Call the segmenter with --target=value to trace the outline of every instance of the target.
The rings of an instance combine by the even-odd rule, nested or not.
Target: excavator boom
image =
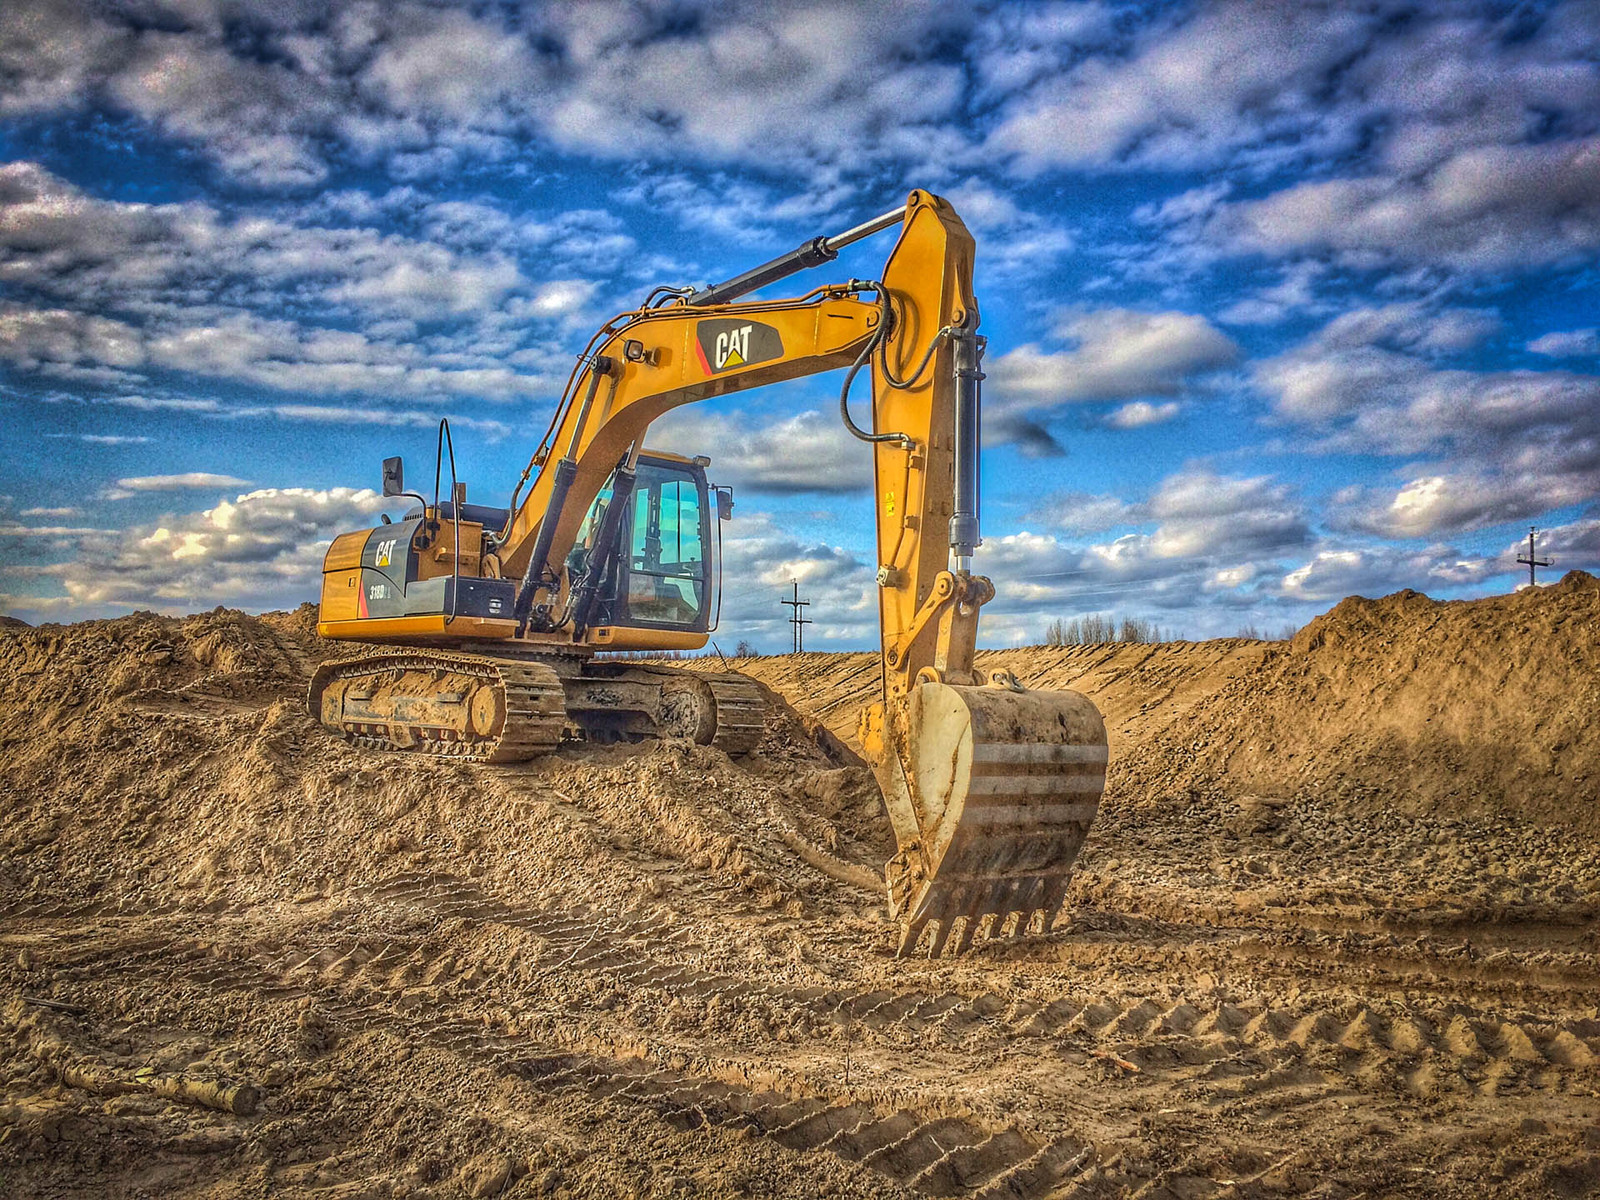
[[[661,480],[676,470],[706,508],[702,460],[676,467],[643,449],[650,423],[677,406],[830,369],[849,368],[839,402],[846,427],[873,450],[883,691],[862,717],[861,738],[881,787],[900,850],[886,868],[891,911],[903,922],[902,954],[926,942],[930,954],[963,949],[977,936],[1019,935],[1054,920],[1104,785],[1107,737],[1095,706],[1076,692],[1029,691],[1007,674],[974,669],[979,608],[995,595],[991,581],[972,572],[979,531],[980,393],[984,344],[973,286],[974,240],[947,201],[915,190],[902,208],[695,293],[658,289],[659,301],[613,319],[590,340],[510,506],[464,521],[464,495],[418,510],[392,541],[379,529],[336,539],[325,563],[323,635],[400,643],[406,652],[329,666],[312,683],[312,708],[331,729],[374,743],[501,761],[543,751],[571,733],[686,736],[742,753],[759,737],[759,697],[737,674],[673,682],[670,672],[590,661],[596,647],[671,648],[705,644],[704,597],[659,563],[661,520],[686,512],[682,486],[668,499]],[[795,299],[747,301],[748,293],[836,257],[840,247],[898,224],[900,235],[879,279],[824,286]],[[871,368],[871,427],[859,428],[849,415],[850,382]],[[383,572],[404,597],[382,615],[368,609],[369,571]],[[683,629],[630,612],[697,611],[701,622]],[[645,581],[640,608],[630,608],[637,575]]]

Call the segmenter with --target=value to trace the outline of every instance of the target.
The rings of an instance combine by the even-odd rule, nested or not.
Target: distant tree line
[[[1155,622],[1143,619],[1127,617],[1118,622],[1115,618],[1094,614],[1066,621],[1056,618],[1046,628],[1046,644],[1052,647],[1120,642],[1127,643],[1155,643],[1163,640],[1162,632]]]
[[[1070,620],[1055,619],[1046,627],[1045,644],[1052,647],[1117,643],[1154,643],[1172,639],[1170,632],[1165,633],[1156,622],[1145,619],[1126,617],[1120,620],[1096,613]],[[1254,623],[1243,624],[1234,636],[1241,639],[1279,641],[1291,641],[1298,631],[1296,625],[1285,625],[1276,633],[1264,632]]]
[[[1292,624],[1283,625],[1276,634],[1268,632],[1264,634],[1260,628],[1253,623],[1246,623],[1240,627],[1235,636],[1240,639],[1259,640],[1288,641],[1292,640],[1298,632],[1299,627]]]
[[[628,661],[685,660],[719,657],[720,653],[713,644],[698,650],[673,650],[669,649],[651,650],[601,651],[596,656],[602,659]],[[759,656],[759,651],[750,641],[741,639],[729,658],[747,658]]]

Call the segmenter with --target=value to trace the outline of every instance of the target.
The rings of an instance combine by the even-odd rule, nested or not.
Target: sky
[[[314,600],[328,540],[377,521],[380,459],[402,453],[413,484],[429,472],[443,415],[474,502],[505,503],[590,332],[660,284],[702,285],[897,206],[914,186],[946,196],[974,232],[986,354],[982,570],[997,583],[979,640],[1001,646],[1042,640],[1050,622],[1097,614],[1151,621],[1173,638],[1283,633],[1351,594],[1471,598],[1525,586],[1529,526],[1549,571],[1600,566],[1600,4],[1576,3],[739,3],[77,3],[13,0],[0,16],[0,610],[34,623],[227,606],[258,612]],[[712,456],[712,481],[734,486],[719,644],[786,650],[790,580],[810,602],[809,648],[866,648],[877,641],[869,451],[841,428],[835,374],[678,409],[653,427],[653,445]],[[764,296],[877,273],[893,239],[880,235]]]

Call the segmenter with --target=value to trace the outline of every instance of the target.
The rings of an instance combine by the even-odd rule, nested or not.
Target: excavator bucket
[[[1034,925],[1047,932],[1064,900],[1072,867],[1098,809],[1107,763],[1107,740],[1102,716],[1087,698],[1072,691],[1030,691],[1007,679],[1003,684],[977,687],[924,682],[910,694],[907,734],[908,782],[919,829],[918,846],[890,863],[891,907],[905,925],[900,955],[911,954],[926,931],[930,935],[929,956],[962,952],[978,934],[1022,936]]]

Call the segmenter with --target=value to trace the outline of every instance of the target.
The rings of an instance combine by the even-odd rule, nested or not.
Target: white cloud
[[[1600,484],[1593,444],[1587,448],[1586,470],[1562,471],[1557,461],[1548,475],[1540,472],[1534,463],[1520,470],[1513,466],[1498,469],[1468,462],[1447,474],[1432,474],[1410,478],[1397,488],[1357,488],[1345,504],[1331,513],[1334,520],[1348,527],[1389,537],[1418,538],[1534,518],[1545,511],[1593,499]]]
[[[1029,531],[987,539],[976,560],[977,568],[993,576],[999,591],[990,608],[1041,633],[1045,619],[1106,612],[1159,618],[1168,625],[1180,611],[1190,634],[1232,632],[1242,608],[1280,604],[1266,583],[1286,560],[1314,544],[1308,511],[1292,490],[1268,477],[1230,477],[1191,468],[1165,478],[1147,502],[1128,502],[1116,497],[1069,493],[1049,498],[1029,516],[1071,533],[1099,533],[1132,525],[1150,527],[1080,544]]]
[[[1375,176],[1300,183],[1263,199],[1226,206],[1216,219],[1212,237],[1240,248],[1268,253],[1334,252],[1360,267],[1396,262],[1439,263],[1472,271],[1580,261],[1600,247],[1600,140],[1583,140],[1520,146],[1476,146],[1461,150],[1417,177]]]
[[[96,199],[33,162],[0,165],[0,280],[64,298],[146,309],[157,303],[182,303],[188,308],[237,296],[249,301],[282,301],[277,289],[291,286],[334,305],[352,305],[384,316],[396,311],[425,320],[491,309],[511,290],[526,284],[514,263],[490,249],[475,258],[433,241],[411,239],[371,229],[308,226],[249,211],[230,220],[213,207],[197,202],[157,205]]]
[[[249,481],[227,475],[201,472],[189,472],[180,474],[134,477],[118,479],[116,485],[120,489],[137,492],[223,488],[248,486]]]
[[[675,410],[652,425],[650,445],[690,456],[702,454],[711,456],[709,474],[715,481],[766,494],[789,494],[810,492],[867,494],[872,484],[872,450],[846,432],[837,414],[807,410],[785,418],[747,412],[709,412],[700,408]]]
[[[987,368],[990,380],[986,394],[1001,415],[1023,411],[1047,411],[1067,404],[1178,395],[1199,377],[1234,364],[1239,348],[1202,316],[1180,312],[1149,313],[1117,308],[1064,314],[1055,325],[1058,336],[1076,344],[1070,349],[1048,352],[1035,343],[1025,343],[991,361]]]
[[[45,436],[55,439],[80,441],[92,445],[129,445],[150,443],[153,439],[147,436],[135,435],[86,434],[51,433]]]
[[[1572,522],[1539,530],[1536,546],[1539,557],[1553,559],[1552,570],[1559,574],[1574,568],[1586,569],[1593,572],[1600,568],[1600,517],[1589,515]],[[1527,543],[1525,538],[1520,538],[1503,551],[1503,557],[1513,563],[1516,557],[1526,553]]]
[[[1074,235],[1059,219],[1024,210],[1007,194],[973,177],[941,191],[978,240],[981,269],[986,278],[991,274],[1002,276],[1048,270],[1056,260],[1074,248]]]
[[[1240,151],[1272,142],[1292,145],[1302,154],[1313,148],[1334,152],[1352,143],[1355,132],[1324,100],[1328,79],[1370,36],[1378,21],[1371,12],[1263,2],[1206,4],[1177,21],[1154,21],[1118,52],[1088,56],[1065,72],[1044,72],[1035,86],[1008,106],[987,142],[989,151],[1009,156],[1021,170],[1125,164],[1189,168],[1215,164]]]
[[[534,288],[501,248],[468,254],[431,242],[365,228],[317,228],[247,211],[231,219],[200,203],[152,205],[93,199],[34,163],[0,165],[0,279],[22,298],[0,302],[0,357],[36,374],[136,385],[151,371],[179,371],[324,396],[355,392],[404,397],[471,396],[506,400],[549,391],[564,366],[538,335],[585,303],[594,285],[567,276]],[[562,262],[560,244],[585,224],[568,221],[522,229],[531,254],[536,248],[546,263]],[[456,210],[440,219],[463,220]]]
[[[1146,401],[1134,401],[1119,407],[1104,417],[1103,423],[1110,428],[1121,429],[1137,429],[1166,423],[1180,416],[1181,406],[1175,401],[1153,404]]]
[[[1307,512],[1286,486],[1274,483],[1270,477],[1222,477],[1206,471],[1189,471],[1167,477],[1150,500],[1149,511],[1159,523],[1148,547],[1158,557],[1266,557],[1306,544],[1311,537]]]
[[[252,10],[246,40],[216,12],[193,6],[166,13],[161,28],[139,27],[122,13],[28,6],[29,20],[7,28],[7,106],[12,112],[46,111],[105,97],[169,135],[197,146],[225,171],[263,186],[294,187],[321,182],[334,154],[386,164],[399,176],[451,170],[466,157],[478,162],[511,156],[530,136],[585,153],[680,161],[687,156],[820,165],[920,150],[935,159],[962,145],[940,128],[966,90],[963,70],[935,56],[939,29],[971,22],[919,1],[853,6],[704,3],[679,11],[618,3],[475,11],[403,2],[345,9],[333,16],[298,7]]]
[[[705,229],[723,243],[742,247],[773,242],[782,226],[804,221],[806,237],[839,232],[844,228],[821,228],[817,222],[828,219],[843,220],[835,214],[852,199],[853,188],[837,179],[813,178],[800,181],[799,190],[784,194],[723,172],[673,172],[647,173],[637,182],[615,192],[616,200],[649,212],[669,214],[678,226]]]
[[[1285,599],[1319,607],[1353,594],[1370,595],[1387,594],[1405,587],[1454,586],[1480,584],[1502,573],[1505,567],[1492,559],[1464,557],[1448,546],[1435,545],[1416,552],[1387,547],[1331,547],[1320,549],[1308,561],[1283,575],[1274,586],[1275,593]]]
[[[1148,509],[1143,505],[1129,503],[1116,496],[1079,493],[1062,493],[1048,497],[1028,514],[1029,519],[1039,520],[1071,533],[1092,533],[1148,519]]]
[[[67,0],[34,0],[26,4],[8,4],[0,8],[0,117],[13,117],[65,108],[80,103],[85,98],[97,75],[127,41],[127,32],[98,18],[91,8]]]
[[[764,512],[749,512],[741,505],[723,535],[723,628],[733,635],[753,639],[766,653],[788,648],[791,631],[780,600],[791,595],[792,582],[798,582],[801,598],[812,601],[807,615],[817,623],[805,632],[807,647],[825,649],[877,641],[877,592],[874,567],[843,547],[797,536],[789,525]]]
[[[1438,359],[1450,350],[1470,346],[1495,324],[1493,316],[1471,310],[1435,311],[1421,305],[1395,305],[1346,313],[1297,348],[1256,364],[1252,375],[1280,418],[1320,431],[1315,449],[1413,458],[1395,488],[1361,487],[1335,498],[1330,515],[1337,525],[1397,537],[1424,537],[1535,517],[1544,511],[1600,497],[1600,377],[1557,370],[1470,371],[1439,366]]]
[[[528,306],[535,312],[550,316],[566,315],[580,310],[593,298],[598,286],[591,281],[579,279],[548,280],[536,288],[528,301]]]
[[[28,526],[0,517],[0,537],[53,539],[70,538],[79,535],[102,533],[106,531],[91,527],[49,526]]]
[[[1317,297],[1317,284],[1327,275],[1327,266],[1317,261],[1308,259],[1285,264],[1281,269],[1279,281],[1237,300],[1218,314],[1218,319],[1226,324],[1259,325],[1274,325],[1297,313],[1325,311],[1328,302]]]
[[[75,557],[37,572],[60,583],[70,612],[85,614],[137,607],[176,613],[222,604],[259,611],[315,599],[320,588],[320,560],[334,534],[367,526],[390,503],[370,489],[263,488],[238,495],[203,511],[168,515],[157,522],[114,532],[79,531]]]
[[[1535,353],[1552,357],[1571,357],[1600,355],[1600,330],[1589,328],[1569,331],[1551,332],[1529,342],[1526,348]]]
[[[435,429],[443,414],[427,411],[392,409],[367,409],[301,404],[282,404],[260,407],[246,407],[235,410],[229,415],[239,417],[268,415],[288,421],[318,424],[344,424]],[[453,415],[449,415],[452,429],[468,429],[484,434],[490,441],[497,441],[509,435],[510,429],[504,422]]]

